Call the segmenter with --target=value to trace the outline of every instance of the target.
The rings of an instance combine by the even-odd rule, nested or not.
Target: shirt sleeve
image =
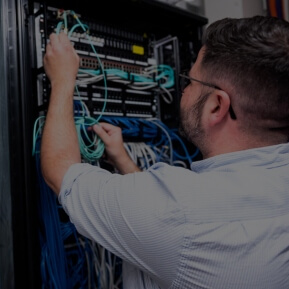
[[[179,253],[175,248],[179,248],[183,238],[183,230],[184,218],[182,210],[176,201],[173,181],[169,166],[162,164],[155,165],[145,172],[140,172],[124,175],[114,174],[99,167],[84,163],[71,165],[64,178],[59,198],[61,204],[79,233],[97,242],[116,255],[139,268],[154,278],[172,281],[175,276]]]

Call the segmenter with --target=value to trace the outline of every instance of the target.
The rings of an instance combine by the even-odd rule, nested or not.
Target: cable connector
[[[63,19],[63,17],[64,9],[58,9],[57,12],[57,18],[59,19]]]
[[[72,10],[70,10],[69,14],[70,12],[70,16],[71,15],[76,19],[78,19],[78,17],[76,13]]]

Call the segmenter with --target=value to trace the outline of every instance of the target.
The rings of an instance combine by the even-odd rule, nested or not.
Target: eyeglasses
[[[194,81],[200,83],[205,86],[211,87],[216,89],[220,89],[219,87],[213,84],[209,83],[199,80],[196,79],[183,74],[179,74],[180,80],[180,84],[182,92],[191,82],[192,81]]]
[[[179,74],[180,80],[180,85],[181,91],[185,91],[183,90],[193,81],[197,82],[205,86],[211,87],[211,88],[223,90],[221,88],[213,84],[196,79],[183,74]],[[230,104],[229,111],[231,118],[235,120],[236,118],[235,112],[234,111],[231,105]]]

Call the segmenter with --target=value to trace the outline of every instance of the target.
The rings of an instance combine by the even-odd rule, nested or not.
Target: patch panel
[[[64,29],[62,22],[64,22],[64,18],[70,28],[68,31],[70,39],[80,57],[80,68],[89,74],[92,70],[96,75],[92,78],[86,81],[84,86],[80,80],[74,98],[84,102],[91,115],[104,115],[147,118],[160,118],[160,90],[158,86],[163,83],[159,81],[155,86],[148,82],[148,86],[133,86],[135,79],[135,75],[140,77],[147,76],[147,69],[158,65],[150,48],[151,43],[147,34],[123,30],[118,27],[109,26],[81,16],[77,14],[83,25],[76,25],[74,17],[70,17],[69,13],[65,16],[63,10],[53,7],[47,7],[44,9],[41,5],[36,3],[35,8],[37,16],[35,20],[36,48],[38,57],[38,66],[41,68],[43,64],[42,59],[45,51],[45,47],[51,32],[58,32]],[[44,74],[40,74],[37,79],[39,109],[44,111],[44,115],[48,103],[49,91],[50,89],[48,80]],[[119,74],[125,73],[129,79],[116,79],[116,77],[105,75],[106,71],[115,71]],[[84,26],[88,29],[85,31],[81,30]]]
[[[140,74],[142,74],[144,70],[142,69],[144,68],[138,65],[131,64],[130,60],[124,59],[123,58],[116,61],[102,59],[105,56],[98,54],[99,58],[101,58],[102,60],[102,65],[103,69],[117,69],[131,73]],[[81,55],[82,51],[77,50],[77,52],[80,56],[80,68],[95,69],[100,69],[100,65],[98,59],[96,59],[96,57],[89,56],[85,56]]]
[[[130,117],[151,118],[159,118],[158,111],[159,104],[158,99],[154,94],[148,91],[139,91],[131,89],[125,89],[117,87],[110,87],[104,88],[103,86],[91,85],[88,89],[88,85],[78,86],[78,93],[74,95],[75,99],[81,100],[85,102],[90,112],[98,116],[102,114],[103,115]],[[108,94],[105,96],[106,92]],[[105,110],[103,109],[105,105]]]

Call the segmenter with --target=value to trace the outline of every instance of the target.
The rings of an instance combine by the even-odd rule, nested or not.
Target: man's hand
[[[108,123],[103,122],[93,126],[94,131],[102,140],[105,145],[105,148],[108,160],[112,165],[118,169],[120,173],[125,174],[134,172],[141,171],[129,156],[124,147],[121,128]]]
[[[47,75],[50,80],[52,86],[57,83],[63,84],[72,82],[76,82],[75,81],[79,66],[79,57],[72,45],[67,35],[63,31],[59,34],[52,33],[50,36],[50,40],[46,47],[46,53],[43,60],[44,64],[45,71]]]

